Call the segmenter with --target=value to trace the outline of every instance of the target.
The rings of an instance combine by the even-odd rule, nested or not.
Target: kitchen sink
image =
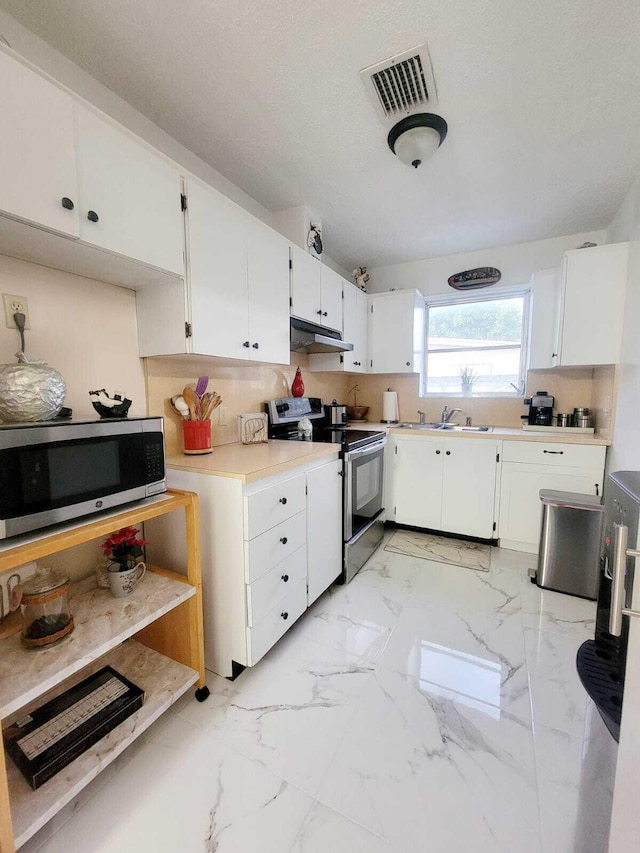
[[[493,432],[493,426],[470,426],[454,424],[444,424],[438,428],[444,431],[469,432]]]
[[[438,423],[431,423],[407,422],[403,422],[396,425],[399,428],[413,429],[426,430],[436,430],[441,429],[442,425]]]
[[[492,432],[494,427],[488,426],[467,426],[458,424],[444,423],[429,423],[409,422],[402,422],[397,425],[397,428],[413,429],[429,431],[445,431],[468,432]]]

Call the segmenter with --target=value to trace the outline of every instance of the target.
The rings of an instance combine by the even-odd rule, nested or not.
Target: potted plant
[[[473,384],[476,378],[473,369],[466,366],[460,369],[461,386],[462,396],[468,397],[472,396],[473,390]]]
[[[103,553],[111,562],[108,568],[110,590],[115,597],[123,597],[132,593],[146,571],[146,565],[138,560],[143,554],[143,546],[147,544],[146,540],[138,537],[139,529],[127,526],[112,534],[103,544]]]

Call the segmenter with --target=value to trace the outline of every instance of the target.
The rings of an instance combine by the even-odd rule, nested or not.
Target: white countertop
[[[319,459],[329,459],[339,457],[340,445],[297,441],[270,440],[265,443],[246,445],[237,443],[213,447],[212,454],[200,456],[172,455],[167,457],[167,467],[171,469],[190,471],[238,479],[245,483],[269,477]]]
[[[540,431],[530,432],[519,428],[495,426],[488,432],[470,432],[449,430],[400,428],[393,424],[362,422],[350,422],[349,427],[353,429],[372,430],[384,430],[393,435],[425,435],[430,437],[439,436],[450,438],[467,438],[485,440],[490,439],[553,443],[564,443],[588,445],[611,446],[611,439],[595,434],[590,435],[572,433],[569,429],[562,433],[555,431],[547,433]]]

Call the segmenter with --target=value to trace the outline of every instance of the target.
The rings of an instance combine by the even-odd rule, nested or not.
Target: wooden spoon
[[[189,411],[190,419],[193,420],[197,420],[196,407],[197,409],[198,398],[193,388],[185,385],[182,395]]]

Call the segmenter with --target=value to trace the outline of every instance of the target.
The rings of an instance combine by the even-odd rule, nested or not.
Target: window
[[[525,289],[517,291],[504,291],[499,294],[449,297],[426,300],[426,354],[423,387],[427,395],[498,396],[522,396],[525,379],[529,292]]]

